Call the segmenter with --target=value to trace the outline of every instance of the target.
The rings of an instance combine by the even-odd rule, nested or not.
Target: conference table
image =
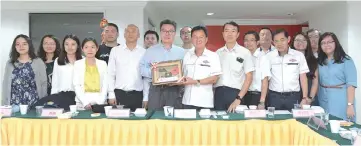
[[[295,119],[290,115],[277,115],[273,118],[255,119],[246,119],[243,114],[233,113],[228,113],[229,119],[224,119],[219,116],[206,119],[200,118],[198,114],[196,119],[179,119],[166,117],[162,111],[148,111],[146,117],[136,117],[133,115],[128,118],[118,119],[108,119],[103,113],[98,117],[91,117],[92,111],[80,111],[78,115],[68,119],[46,118],[36,116],[35,111],[29,111],[27,115],[21,115],[17,113],[12,117],[6,117],[1,119],[1,145],[323,145],[327,146],[340,145],[351,145],[350,140],[345,139],[337,134],[331,133],[329,125],[327,130],[320,128],[317,130],[307,127],[308,118]],[[360,128],[360,125],[354,124],[352,127]],[[331,115],[330,115],[330,119],[339,119]],[[342,127],[346,129],[351,127]]]

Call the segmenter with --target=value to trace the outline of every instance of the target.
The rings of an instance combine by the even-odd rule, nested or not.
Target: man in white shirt
[[[140,73],[140,66],[139,68],[140,61],[144,54],[146,50],[141,46],[137,45],[137,41],[139,37],[139,31],[138,27],[133,24],[127,26],[124,32],[124,36],[126,40],[126,44],[119,46],[113,48],[111,52],[108,65],[109,87],[108,93],[109,99],[109,103],[113,105],[118,104],[125,105],[125,107],[129,108],[133,111],[137,108],[142,108],[142,100],[143,102],[143,106],[147,106],[147,99],[143,98],[143,92],[142,94],[143,86],[143,81],[142,77]]]
[[[253,31],[249,31],[245,33],[244,38],[244,44],[247,49],[249,49],[253,56],[252,58],[255,65],[255,70],[253,73],[253,78],[252,83],[245,97],[244,96],[243,104],[248,105],[246,106],[253,105],[258,105],[258,109],[263,109],[265,108],[265,104],[268,88],[268,82],[271,75],[269,68],[269,62],[265,56],[264,57],[265,54],[263,50],[257,48],[260,38],[257,32]]]
[[[276,31],[273,35],[273,39],[277,50],[271,52],[266,55],[270,63],[271,77],[269,84],[269,92],[268,96],[269,100],[269,107],[274,107],[278,110],[292,110],[295,104],[301,101],[300,97],[303,97],[301,104],[304,104],[308,96],[308,86],[306,73],[310,72],[304,55],[300,52],[289,48],[289,44],[290,38],[288,34],[284,29],[281,29]],[[300,94],[300,83],[302,90],[302,96]]]
[[[226,43],[225,46],[217,50],[217,54],[219,55],[221,63],[222,70],[222,74],[217,82],[215,92],[215,110],[228,110],[228,112],[233,112],[237,106],[241,103],[241,101],[247,92],[249,87],[252,82],[253,72],[255,70],[253,61],[252,60],[252,56],[249,50],[241,46],[237,42],[239,35],[239,27],[237,23],[230,21],[232,22],[225,23],[223,27],[223,37]]]
[[[221,73],[221,67],[219,57],[216,53],[206,49],[206,45],[208,40],[208,34],[207,29],[203,26],[197,26],[192,29],[191,34],[192,38],[192,42],[196,49],[187,53],[186,54],[183,60],[183,70],[185,78],[183,83],[185,86],[185,90],[182,102],[184,109],[190,109],[213,108],[214,106],[213,84],[218,80],[218,77]]]

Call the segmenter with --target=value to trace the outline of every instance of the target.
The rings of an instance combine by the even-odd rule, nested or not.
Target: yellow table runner
[[[194,121],[176,120],[122,120],[100,119],[73,119],[69,120],[53,119],[30,119],[9,118],[1,120],[1,145],[323,145],[328,146],[337,145],[337,143],[327,138],[320,135],[305,125],[293,119],[277,121],[255,120],[233,121],[198,120]]]

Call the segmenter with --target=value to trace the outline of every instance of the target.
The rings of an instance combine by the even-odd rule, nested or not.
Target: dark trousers
[[[242,104],[249,106],[250,105],[256,105],[256,107],[259,103],[261,96],[261,92],[253,91],[248,91],[244,98],[243,99]]]
[[[70,110],[69,106],[72,105],[76,105],[75,98],[76,95],[74,91],[68,91],[66,92],[58,92],[60,93],[50,95],[42,98],[35,104],[33,108],[36,106],[42,106],[46,103],[48,102],[52,102],[56,105],[57,105],[65,110]]]
[[[275,107],[276,110],[291,110],[294,108],[294,104],[302,102],[299,99],[301,93],[299,92],[286,92],[280,93],[282,92],[277,92],[270,90],[269,91],[269,97],[268,95],[269,101],[269,107]]]
[[[220,86],[222,87],[218,87],[215,89],[214,104],[214,109],[217,110],[228,110],[229,106],[234,102],[240,91],[239,89],[232,88],[224,86]]]
[[[166,106],[171,106],[175,108],[176,109],[181,109],[182,107],[182,97],[180,96],[180,92],[181,88],[178,86],[156,85],[158,86],[151,85],[149,90],[148,109],[151,110],[163,110],[163,107]]]
[[[143,92],[141,91],[126,91],[118,89],[116,89],[114,90],[118,106],[119,105],[124,105],[124,108],[129,108],[132,110],[130,111],[134,111],[138,108],[140,108],[142,107],[143,97]]]

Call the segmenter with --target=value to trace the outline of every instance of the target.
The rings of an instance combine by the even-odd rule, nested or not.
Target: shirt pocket
[[[233,74],[238,75],[240,75],[243,70],[244,64],[244,62],[241,63],[236,60],[236,58],[232,61],[231,62],[230,67]]]
[[[299,63],[297,62],[289,62],[284,64],[285,66],[286,71],[291,74],[299,74]]]
[[[211,71],[211,66],[208,64],[201,64],[197,65],[196,71],[195,78],[199,79],[203,79],[209,77],[211,73],[212,69]]]

